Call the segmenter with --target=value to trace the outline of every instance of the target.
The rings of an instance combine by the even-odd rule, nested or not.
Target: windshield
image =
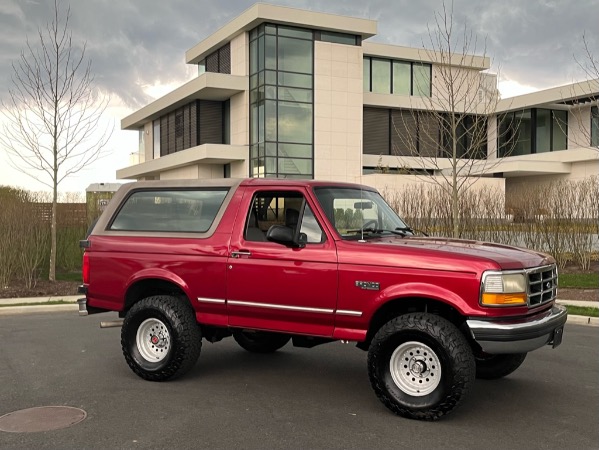
[[[341,237],[345,239],[355,239],[365,237],[395,234],[405,235],[412,234],[412,230],[405,224],[377,192],[352,188],[339,188],[317,187],[314,192],[322,208],[325,212],[330,222],[335,228]]]

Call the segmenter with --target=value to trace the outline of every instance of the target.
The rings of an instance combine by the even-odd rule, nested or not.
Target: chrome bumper
[[[479,344],[484,352],[492,354],[519,353],[525,353],[539,348],[545,345],[553,345],[554,348],[561,344],[564,325],[567,319],[567,312],[564,306],[555,305],[548,310],[530,317],[511,319],[468,319],[466,323],[474,340]]]

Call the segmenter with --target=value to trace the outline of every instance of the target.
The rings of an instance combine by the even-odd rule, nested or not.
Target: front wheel
[[[411,313],[394,318],[382,327],[373,338],[368,354],[368,368],[371,384],[376,394],[385,406],[398,415],[412,419],[427,420],[436,420],[454,410],[468,394],[475,376],[475,360],[467,340],[452,323],[441,317],[426,313]]]
[[[192,308],[187,301],[171,296],[159,295],[146,298],[135,304],[127,313],[121,331],[121,340],[122,350],[128,365],[141,378],[151,381],[164,381],[182,375],[190,370],[196,363],[201,350],[201,333]]]
[[[520,353],[518,354],[494,354],[496,355],[486,354],[476,355],[476,377],[482,379],[498,379],[506,376],[517,370],[524,361],[528,353]]]
[[[291,336],[272,332],[244,330],[233,330],[233,336],[235,340],[241,347],[250,352],[255,353],[271,353],[277,351],[289,342]]]

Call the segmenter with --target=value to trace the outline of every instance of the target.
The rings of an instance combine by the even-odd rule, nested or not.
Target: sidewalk
[[[6,315],[32,313],[67,311],[78,311],[77,299],[81,298],[81,295],[73,296],[39,297],[20,298],[0,299],[0,315]],[[596,326],[599,326],[599,317],[591,317],[572,315],[568,315],[568,323],[580,324]],[[578,301],[562,299],[558,299],[557,303],[563,305],[569,305],[587,307],[599,308],[599,301]],[[41,303],[51,302],[53,301],[63,301],[70,304],[44,305],[38,305]],[[8,306],[10,305],[22,305],[20,306]],[[27,304],[38,304],[36,305],[25,305]]]

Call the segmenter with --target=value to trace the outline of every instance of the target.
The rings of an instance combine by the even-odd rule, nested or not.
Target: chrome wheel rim
[[[436,389],[440,382],[442,373],[441,366],[439,359],[435,352],[428,346],[416,341],[410,341],[404,343],[397,347],[391,356],[390,361],[390,372],[393,380],[397,387],[407,394],[418,397],[428,395]]]
[[[170,349],[170,334],[165,324],[161,321],[153,317],[142,322],[137,330],[136,339],[137,348],[141,356],[148,362],[159,362],[166,358]]]

